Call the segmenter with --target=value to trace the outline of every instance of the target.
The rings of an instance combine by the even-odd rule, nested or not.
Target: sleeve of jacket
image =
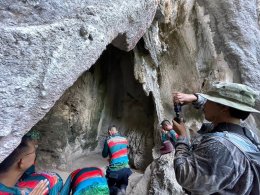
[[[72,182],[71,174],[67,179],[60,193],[60,195],[66,195],[70,194],[71,188],[71,180]]]
[[[200,95],[198,94],[193,94],[196,95],[197,99],[198,100],[192,103],[194,107],[194,108],[199,109],[201,109],[199,110],[203,109],[204,104],[206,103],[207,99],[206,99]]]
[[[174,142],[178,141],[177,140],[177,134],[174,130],[170,130],[170,132],[169,132],[171,137]]]
[[[166,141],[167,140],[168,140],[167,134],[166,133],[162,133],[161,139],[162,137],[162,142]]]
[[[105,140],[104,145],[102,152],[102,154],[103,158],[104,158],[108,157],[109,153],[109,148],[107,142],[107,140]]]
[[[218,140],[214,138],[206,138],[202,140],[198,146],[193,150],[192,149],[187,139],[187,138],[180,137],[176,144],[176,150],[174,162],[174,167],[178,183],[187,190],[192,192],[196,194],[211,194],[228,185],[235,179],[232,173],[234,166],[233,158],[229,150]]]

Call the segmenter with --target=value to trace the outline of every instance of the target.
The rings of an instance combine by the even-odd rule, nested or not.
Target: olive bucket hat
[[[203,93],[197,93],[208,100],[230,107],[240,110],[248,112],[251,112],[260,113],[260,111],[257,110],[253,108],[255,105],[255,99],[259,94],[260,93],[245,85],[236,83],[218,82],[214,82],[209,88],[205,94]]]

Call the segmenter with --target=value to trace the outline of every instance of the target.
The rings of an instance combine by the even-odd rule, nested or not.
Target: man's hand
[[[48,193],[48,185],[49,183],[47,179],[43,180],[41,180],[33,190],[33,191],[28,194],[31,195],[42,195],[46,194],[47,191]]]
[[[172,121],[173,125],[173,128],[179,136],[183,136],[186,137],[187,135],[185,126],[183,122],[183,119],[181,119],[180,123],[179,123],[173,119]]]
[[[163,129],[161,129],[162,134],[167,134],[167,131]]]
[[[183,105],[184,104],[192,103],[192,102],[197,100],[197,97],[193,94],[187,94],[178,92],[174,92],[173,95],[173,102],[176,103]]]

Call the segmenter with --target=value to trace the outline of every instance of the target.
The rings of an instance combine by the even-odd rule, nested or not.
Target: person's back
[[[109,165],[110,169],[117,170],[123,167],[128,167],[128,162],[129,162],[127,149],[128,143],[127,139],[124,137],[118,134],[114,134],[116,135],[111,135],[107,140],[107,144],[110,152],[109,157],[110,158]]]
[[[208,134],[211,136],[219,140],[221,139],[224,144],[232,151],[233,162],[238,162],[233,164],[238,167],[233,170],[241,170],[237,172],[234,171],[233,174],[239,178],[234,186],[232,191],[236,191],[239,194],[260,194],[260,146],[258,142],[254,138],[249,130],[239,125],[231,124],[220,124],[215,128],[217,131],[216,133],[212,132]],[[228,131],[226,130],[228,126]]]
[[[127,139],[123,136],[119,135],[119,134],[115,126],[112,126],[108,128],[109,137],[105,140],[104,145],[103,151],[102,152],[102,156],[105,158],[109,156],[109,165],[106,174],[107,179],[110,190],[110,194],[116,194],[120,192],[120,191],[124,192],[125,191],[128,184],[128,179],[132,172],[129,167],[128,150],[128,143]]]
[[[70,194],[71,191],[73,195],[108,195],[109,193],[109,189],[107,183],[106,178],[105,178],[102,170],[96,167],[85,167],[87,168],[78,169],[72,172],[66,181],[66,182],[60,194],[61,195],[66,195]]]
[[[49,181],[48,182],[48,194],[51,195],[57,195],[60,191],[62,189],[63,183],[62,179],[58,174],[53,172],[42,171],[40,172],[35,172],[22,178],[15,186],[21,189],[30,189],[30,191],[36,187],[40,181],[45,180]]]
[[[200,171],[196,171],[190,168],[182,162],[184,156],[180,156],[180,149],[177,150],[178,154],[175,160],[176,179],[184,188],[194,194],[205,195],[217,193],[220,194],[253,194],[251,195],[258,194],[260,184],[258,178],[257,180],[255,174],[259,174],[253,170],[250,160],[231,142],[234,141],[233,130],[237,131],[241,126],[229,123],[222,123],[217,126],[209,133],[202,134],[196,137],[190,146],[193,152],[192,153],[196,158],[185,156],[186,160],[196,164],[196,168]],[[239,140],[240,147],[243,148],[244,152],[253,152],[257,154],[260,161],[260,154],[258,149],[245,137],[243,138],[248,141]]]

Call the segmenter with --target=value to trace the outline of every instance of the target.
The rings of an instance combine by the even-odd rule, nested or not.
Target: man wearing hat
[[[251,112],[258,113],[260,112],[253,108],[257,94],[254,90],[247,86],[235,83],[214,82],[206,93],[186,94],[178,92],[173,95],[174,102],[182,104],[193,103],[195,107],[203,110],[205,117],[212,124],[207,126],[203,125],[199,135],[190,143],[187,137],[185,126],[182,122],[180,124],[173,120],[173,127],[179,136],[176,142],[176,150],[174,164],[175,171],[177,180],[182,187],[191,194],[197,194],[202,195],[207,194],[236,194],[240,195],[249,194],[260,194],[260,154],[259,145],[252,132],[244,127],[240,125],[241,120],[245,120]]]

